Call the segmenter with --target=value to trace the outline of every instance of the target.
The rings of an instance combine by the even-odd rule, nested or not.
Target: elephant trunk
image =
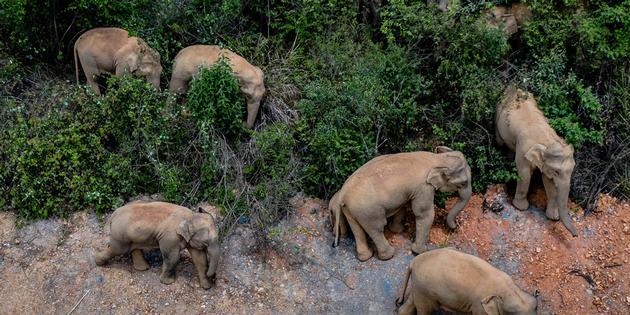
[[[458,191],[459,196],[459,200],[453,207],[447,216],[447,224],[451,229],[455,229],[456,227],[455,219],[457,216],[463,209],[471,198],[472,192],[471,181],[469,180],[466,186]]]
[[[211,278],[215,276],[217,268],[221,250],[218,241],[212,241],[210,245],[208,246],[207,251],[208,266],[207,275],[208,278]]]
[[[568,212],[568,208],[567,206],[568,202],[569,188],[569,183],[566,183],[566,185],[558,185],[559,187],[557,188],[558,192],[557,196],[559,200],[558,199],[559,213],[560,219],[564,226],[568,229],[574,238],[578,236],[576,229],[571,222]]]

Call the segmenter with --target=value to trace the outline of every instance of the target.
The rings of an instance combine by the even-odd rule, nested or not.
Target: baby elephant
[[[480,258],[448,248],[443,248],[426,252],[413,259],[408,269],[403,289],[397,303],[402,303],[405,298],[407,287],[411,278],[410,291],[407,298],[399,309],[397,314],[430,314],[435,310],[441,308],[448,311],[471,314],[536,314],[537,302],[536,298],[517,287],[508,275]]]
[[[134,268],[138,270],[147,270],[149,266],[142,254],[141,249],[159,247],[163,257],[163,266],[160,281],[165,284],[172,284],[175,280],[175,267],[179,261],[181,249],[187,248],[198,273],[201,287],[208,289],[211,285],[209,278],[214,278],[220,254],[220,250],[215,223],[211,215],[204,213],[196,213],[187,208],[164,202],[132,202],[116,210],[112,215],[110,222],[110,240],[106,249],[96,254],[96,264],[100,266],[104,264],[113,257],[131,251]]]

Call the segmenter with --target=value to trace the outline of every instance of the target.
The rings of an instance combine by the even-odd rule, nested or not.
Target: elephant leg
[[[178,246],[170,245],[166,245],[160,244],[160,250],[162,254],[163,258],[163,265],[162,272],[160,277],[160,281],[165,284],[172,284],[176,279],[175,267],[176,267],[179,261],[180,257],[180,251]]]
[[[419,293],[412,292],[409,296],[413,296],[413,302],[416,309],[416,314],[421,315],[430,315],[433,311],[438,309],[439,305],[432,300]]]
[[[401,209],[399,209],[397,213],[395,213],[388,225],[389,230],[395,233],[401,233],[404,229],[403,223],[402,223],[406,214],[406,207],[401,207]]]
[[[144,257],[141,249],[135,249],[131,251],[131,253],[134,269],[135,269],[139,271],[143,271],[148,270],[150,266],[147,262]]]
[[[548,219],[555,220],[560,220],[559,214],[558,193],[554,184],[552,180],[543,174],[542,176],[545,189],[547,197],[547,202],[546,215]]]
[[[412,200],[412,209],[416,218],[416,233],[415,240],[411,247],[412,251],[418,254],[426,251],[426,245],[430,229],[433,222],[435,213],[433,205],[433,193],[429,196],[423,196],[423,198],[417,198]]]
[[[191,256],[193,264],[198,274],[199,279],[201,288],[208,289],[212,286],[206,274],[208,267],[207,255],[204,251],[193,248],[187,248]]]
[[[531,176],[533,171],[530,167],[522,164],[526,162],[519,163],[517,162],[517,166],[518,174],[521,179],[517,183],[516,192],[512,203],[517,209],[521,210],[525,210],[529,207],[529,203],[527,200],[527,194],[529,189]]]
[[[187,91],[187,80],[184,80],[186,79],[180,77],[172,76],[169,85],[169,91],[173,93],[183,93]]]
[[[361,261],[365,261],[372,257],[373,253],[372,249],[368,246],[367,238],[365,232],[356,220],[356,219],[347,213],[344,214],[353,233],[356,242],[357,258]]]
[[[409,294],[403,305],[402,304],[398,310],[397,314],[402,315],[413,315],[417,314],[416,308],[414,304],[413,295],[414,294]]]
[[[107,261],[116,256],[124,254],[128,252],[130,247],[128,243],[119,242],[110,238],[109,245],[108,243],[107,248],[102,251],[97,252],[95,259],[96,265],[101,266],[108,262]]]
[[[366,209],[365,213],[383,214],[378,218],[373,216],[358,218],[363,224],[365,231],[370,237],[373,241],[377,248],[378,258],[382,260],[386,260],[390,259],[394,256],[395,250],[390,244],[384,235],[384,228],[387,223],[384,209],[376,209],[370,210]]]
[[[87,83],[91,86],[96,95],[101,95],[100,89],[95,79],[100,73],[97,66],[96,62],[93,58],[87,57],[82,58],[79,56],[80,61],[85,75]]]

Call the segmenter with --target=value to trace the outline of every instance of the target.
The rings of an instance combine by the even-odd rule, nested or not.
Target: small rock
[[[167,306],[171,305],[167,302],[163,305]]]

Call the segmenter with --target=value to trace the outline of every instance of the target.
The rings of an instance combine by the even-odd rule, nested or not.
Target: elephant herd
[[[328,202],[335,239],[333,246],[337,246],[339,237],[348,234],[348,225],[356,241],[356,256],[362,262],[374,255],[367,236],[373,241],[379,259],[386,260],[393,257],[395,251],[383,234],[386,224],[392,232],[401,233],[406,210],[409,206],[415,216],[416,237],[410,249],[419,255],[411,261],[399,301],[399,314],[428,314],[437,309],[476,314],[536,314],[537,299],[516,286],[508,275],[479,258],[448,248],[427,251],[427,239],[435,214],[433,203],[435,192],[458,192],[459,199],[447,215],[447,225],[456,229],[456,217],[464,208],[472,195],[471,170],[464,154],[440,145],[434,152],[421,151],[382,155],[370,160],[349,176],[341,188]],[[110,237],[107,248],[96,253],[96,265],[103,265],[112,257],[131,252],[134,268],[138,270],[149,269],[140,249],[159,248],[164,259],[160,281],[166,285],[175,282],[175,271],[182,248],[189,251],[202,288],[210,288],[220,258],[220,249],[215,222],[211,215],[164,202],[137,202],[128,204],[116,210],[109,221]],[[509,87],[497,107],[495,121],[497,143],[513,151],[519,179],[512,204],[521,211],[532,208],[526,198],[533,170],[540,170],[548,200],[546,215],[549,219],[559,220],[574,237],[579,234],[571,222],[567,207],[571,175],[575,166],[573,147],[556,134],[539,108],[532,93]],[[144,77],[158,89],[161,70],[159,55],[142,40],[116,28],[97,28],[84,33],[75,43],[75,58],[79,58],[89,85],[100,94],[93,77],[106,72],[118,75],[134,73]],[[169,89],[173,92],[185,92],[188,83],[201,65],[213,65],[222,55],[228,59],[246,97],[248,114],[246,125],[252,127],[265,89],[262,71],[231,51],[214,46],[194,45],[183,49],[175,58]]]
[[[117,76],[132,74],[145,78],[154,88],[159,89],[162,69],[159,53],[154,50],[143,40],[137,37],[130,37],[127,31],[119,28],[108,27],[91,29],[82,34],[75,43],[74,48],[75,72],[77,83],[79,79],[79,64],[81,65],[87,81],[97,95],[101,93],[98,85],[95,80],[98,76],[107,73]],[[201,45],[193,45],[183,49],[175,56],[169,88],[172,93],[185,93],[188,85],[201,66],[211,66],[222,58],[227,59],[232,70],[240,85],[241,91],[247,99],[247,118],[245,125],[252,129],[257,115],[261,100],[265,92],[264,81],[264,75],[261,69],[248,63],[245,59],[231,51],[217,46]]]

